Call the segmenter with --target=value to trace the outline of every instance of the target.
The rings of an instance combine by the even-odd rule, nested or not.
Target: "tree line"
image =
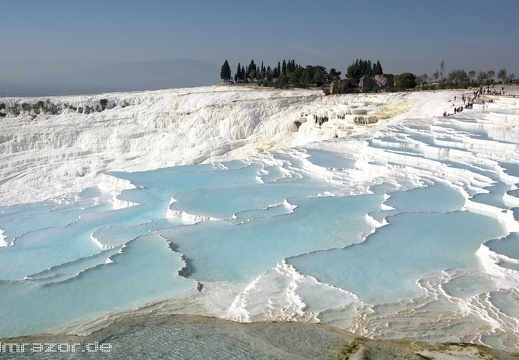
[[[445,75],[445,60],[441,61],[439,69],[433,73],[431,77],[426,74],[419,75],[416,78],[418,86],[422,88],[445,88],[449,87],[466,88],[476,86],[493,84],[495,80],[494,77],[497,77],[497,80],[503,84],[517,84],[518,80],[514,73],[508,73],[505,67],[498,70],[497,75],[494,70],[482,71],[478,71],[472,70],[466,71],[463,69],[455,69]]]
[[[248,65],[238,64],[233,77],[230,65],[226,59],[221,68],[220,77],[224,82],[245,83],[255,83],[259,85],[279,88],[300,87],[319,87],[329,94],[330,84],[335,81],[334,93],[347,93],[363,91],[379,91],[379,87],[367,88],[359,88],[359,80],[365,76],[373,77],[377,75],[384,75],[380,61],[376,61],[357,59],[345,70],[345,78],[341,79],[341,72],[332,67],[329,71],[324,67],[319,65],[312,65],[302,66],[293,59],[287,60],[277,61],[277,66],[265,66],[263,60],[259,66],[253,59]],[[425,74],[417,76],[409,72],[402,73],[394,77],[394,86],[385,90],[394,91],[418,87],[428,89],[436,89],[450,87],[466,88],[472,86],[478,86],[484,84],[492,84],[495,71],[477,71],[472,70],[467,73],[462,69],[455,69],[445,77],[445,61],[442,60],[439,70],[433,73],[432,78]],[[497,75],[498,79],[504,83],[516,81],[515,74],[507,74],[506,69],[502,68]]]
[[[263,86],[268,86],[280,88],[297,87],[322,87],[329,84],[333,81],[340,81],[341,72],[332,67],[329,71],[323,66],[319,65],[311,65],[303,66],[299,64],[293,59],[278,61],[276,66],[265,66],[263,62],[259,66],[253,59],[249,64],[245,65],[238,64],[233,77],[230,65],[226,59],[221,68],[220,77],[224,82],[245,83],[256,83]],[[346,70],[347,78],[352,81],[339,88],[342,90],[353,90],[361,77],[365,75],[372,76],[383,73],[380,61],[373,63],[369,60],[356,59]]]

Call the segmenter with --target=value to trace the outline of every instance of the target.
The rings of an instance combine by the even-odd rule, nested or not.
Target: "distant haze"
[[[220,81],[219,77],[220,65],[187,58],[178,59],[138,62],[123,62],[107,66],[94,66],[75,70],[65,69],[61,71],[54,70],[52,74],[39,75],[36,69],[27,72],[22,79],[0,79],[0,96],[41,96],[86,94],[93,93],[123,91],[153,90],[173,88],[179,88],[212,85]]]

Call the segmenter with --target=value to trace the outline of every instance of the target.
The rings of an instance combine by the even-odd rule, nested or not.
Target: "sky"
[[[124,62],[142,62],[188,58],[220,65],[228,59],[233,75],[238,64],[247,65],[252,58],[258,64],[276,66],[278,61],[293,59],[300,65],[322,65],[342,72],[357,59],[380,61],[384,72],[395,74],[407,72],[432,75],[444,60],[446,74],[456,69],[483,71],[504,69],[519,76],[519,28],[517,24],[519,0],[470,1],[462,0],[391,0],[352,1],[348,0],[268,0],[249,2],[234,0],[88,0],[0,0],[0,80],[15,82],[42,75],[57,76]]]

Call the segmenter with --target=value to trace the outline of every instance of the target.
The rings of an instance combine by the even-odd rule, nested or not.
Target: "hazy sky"
[[[233,75],[239,61],[244,66],[252,59],[273,66],[280,60],[291,59],[302,65],[322,65],[329,69],[333,67],[342,72],[357,58],[381,62],[384,72],[396,74],[409,71],[418,75],[425,73],[429,75],[438,70],[441,61],[445,60],[446,74],[454,69],[496,71],[502,68],[519,76],[519,0],[496,0],[492,1],[470,0],[354,0],[262,0],[256,1],[226,0],[0,0],[0,79],[15,79],[23,74],[70,70],[120,62],[162,60],[188,57],[221,65],[225,59],[229,61]]]

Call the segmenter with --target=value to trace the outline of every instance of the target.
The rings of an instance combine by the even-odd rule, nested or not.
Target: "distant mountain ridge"
[[[123,62],[112,65],[80,70],[80,71],[57,73],[53,75],[44,75],[35,77],[25,78],[18,81],[12,80],[0,80],[0,97],[21,96],[37,96],[70,95],[122,91],[156,90],[160,89],[194,87],[214,84],[218,82],[219,65],[213,63],[187,58],[137,62]]]
[[[218,82],[218,65],[211,63],[185,58],[180,59],[151,61],[147,62],[124,62],[101,68],[99,72],[93,77],[97,82],[107,84],[109,81],[111,86],[119,87],[123,90],[142,90],[191,87],[208,85],[212,85]]]

